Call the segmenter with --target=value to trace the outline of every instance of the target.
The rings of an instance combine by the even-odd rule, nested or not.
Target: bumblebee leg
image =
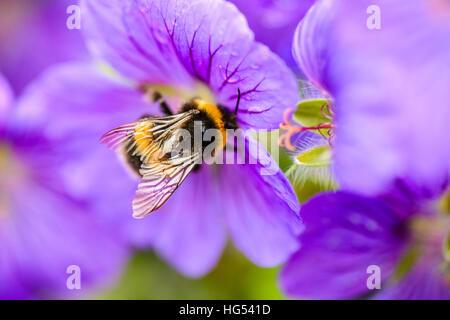
[[[153,96],[153,100],[154,102],[158,102],[160,105],[161,110],[166,116],[170,116],[174,114],[167,103],[164,99],[162,95],[158,92],[154,92]]]
[[[141,120],[148,119],[153,117],[153,116],[148,114],[144,114],[138,119]]]

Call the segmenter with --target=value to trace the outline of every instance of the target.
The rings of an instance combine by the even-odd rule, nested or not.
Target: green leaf
[[[398,264],[396,269],[394,272],[394,279],[398,281],[402,279],[412,268],[417,261],[417,260],[420,256],[420,249],[416,246],[412,246],[406,253],[402,258]]]
[[[180,299],[233,300],[281,299],[282,295],[277,285],[278,270],[274,268],[260,268],[253,264],[230,244],[225,250],[223,255],[216,268],[207,275],[199,279],[192,279],[182,276],[170,267],[153,252],[139,251],[131,260],[119,281],[106,290],[95,295],[84,297],[90,299],[135,299],[172,299],[176,300]]]
[[[439,205],[440,205],[440,209],[445,213],[450,213],[450,192],[447,192],[441,199]]]
[[[293,119],[302,125],[306,127],[312,127],[317,126],[322,123],[326,123],[331,121],[323,113],[331,117],[331,115],[328,109],[328,104],[326,99],[313,99],[311,100],[305,100],[298,103],[297,108],[293,116]]]
[[[447,236],[444,241],[443,247],[443,251],[444,259],[449,262],[450,262],[450,231],[447,235]]]
[[[331,160],[332,155],[329,145],[324,145],[326,146],[321,146],[302,153],[296,159],[300,165],[308,167],[325,167],[329,165]]]

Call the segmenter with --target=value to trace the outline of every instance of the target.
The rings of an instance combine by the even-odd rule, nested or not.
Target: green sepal
[[[331,161],[332,153],[330,148],[327,144],[323,146],[320,146],[304,152],[295,158],[299,164],[308,167],[325,167],[329,165]]]
[[[332,117],[328,108],[328,103],[326,99],[312,99],[310,100],[305,100],[298,103],[296,111],[294,112],[293,119],[300,124],[305,127],[314,127],[320,124],[327,123],[331,121],[325,115]]]

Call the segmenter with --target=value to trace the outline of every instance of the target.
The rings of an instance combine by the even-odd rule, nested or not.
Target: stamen
[[[327,114],[324,110],[325,107],[327,107],[327,104],[323,104],[321,107],[321,112],[324,117],[331,121],[332,121],[334,114],[334,112],[332,111],[331,107],[329,107],[327,108],[331,115],[331,116]]]
[[[328,123],[322,123],[316,126],[310,127],[304,127],[298,124],[293,123],[290,121],[293,110],[288,108],[283,114],[283,118],[284,122],[280,124],[280,128],[285,132],[279,137],[279,145],[286,148],[290,151],[295,151],[295,146],[292,145],[291,141],[294,134],[306,131],[317,130],[324,138],[328,140],[331,146],[332,131],[333,127],[331,121]],[[321,131],[326,129],[327,131],[328,137]],[[331,120],[331,119],[328,115],[327,118]],[[322,105],[322,113],[324,107]]]
[[[290,117],[293,112],[293,110],[292,109],[288,109],[284,112],[283,117],[284,121],[281,125],[280,123],[280,128],[286,132],[284,134],[280,136],[279,141],[279,145],[286,148],[291,151],[295,151],[295,147],[291,144],[291,139],[294,134],[300,132],[302,128],[298,126],[291,123],[290,121]]]

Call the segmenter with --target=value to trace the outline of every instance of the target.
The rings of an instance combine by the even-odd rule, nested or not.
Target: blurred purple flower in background
[[[298,70],[292,56],[291,50],[292,38],[298,23],[316,0],[229,0],[234,3],[238,8],[246,17],[251,29],[255,34],[256,40],[265,44],[273,51],[286,61],[287,64],[294,70]]]
[[[341,191],[336,193],[322,194],[312,199],[302,207],[302,216],[306,228],[301,237],[302,249],[292,256],[281,273],[281,286],[290,296],[318,299],[341,299],[356,298],[374,293],[376,299],[450,299],[450,264],[447,243],[450,230],[450,212],[441,211],[436,201],[436,195],[430,194],[429,190],[399,181],[397,186],[392,192],[380,197],[372,198]],[[367,283],[369,266],[380,267],[381,291],[368,289]]]
[[[293,46],[294,56],[307,77],[332,99],[335,115],[334,170],[342,189],[356,192],[355,194],[346,191],[318,196],[301,208],[306,230],[301,237],[302,247],[289,261],[281,277],[282,287],[291,295],[314,298],[350,298],[370,293],[366,286],[366,269],[371,265],[379,265],[385,290],[375,298],[402,299],[450,299],[447,235],[450,231],[448,211],[438,209],[436,203],[439,196],[446,196],[450,170],[450,148],[448,144],[450,111],[448,107],[450,75],[448,64],[450,60],[450,5],[445,1],[362,1],[351,3],[323,0],[317,2],[298,27]],[[380,29],[369,29],[367,22],[370,5],[378,5],[382,17]],[[362,193],[371,197],[356,194]]]
[[[216,264],[226,243],[226,228],[237,247],[255,263],[262,266],[273,266],[282,262],[299,247],[296,238],[301,229],[298,201],[290,185],[278,167],[273,175],[260,175],[260,169],[275,163],[267,152],[260,152],[257,165],[231,165],[204,167],[191,174],[164,206],[150,216],[138,221],[131,219],[131,202],[137,183],[127,175],[113,153],[100,146],[98,140],[106,132],[122,124],[136,121],[144,114],[159,115],[162,111],[148,98],[148,89],[156,89],[163,93],[174,112],[187,99],[198,96],[234,111],[238,88],[243,92],[238,115],[238,124],[243,128],[276,129],[281,121],[284,109],[297,103],[297,87],[295,78],[282,61],[261,44],[256,43],[243,15],[231,4],[224,1],[201,0],[193,1],[82,1],[83,29],[89,46],[93,53],[108,63],[115,71],[86,64],[73,64],[51,69],[29,93],[26,105],[35,110],[31,113],[45,125],[44,135],[64,139],[83,146],[84,152],[77,155],[70,167],[70,172],[76,172],[80,182],[74,192],[81,199],[96,199],[99,214],[122,221],[120,236],[140,247],[151,246],[180,272],[189,276],[200,276],[207,272]],[[263,148],[251,138],[246,137],[246,154],[255,157],[255,150]]]
[[[70,30],[65,26],[68,15],[66,11],[70,5],[78,4],[78,0],[45,0],[41,1],[27,0],[1,0],[0,5],[0,58],[0,70],[9,81],[15,93],[20,94],[25,86],[47,67],[55,63],[78,59],[87,58],[88,54],[86,50],[79,30]]]
[[[91,289],[105,285],[117,275],[127,256],[125,248],[111,231],[92,220],[92,205],[88,202],[79,202],[69,196],[65,186],[61,184],[60,169],[72,156],[76,156],[76,150],[66,145],[66,141],[51,141],[34,128],[32,119],[24,118],[30,121],[23,122],[15,118],[16,109],[12,91],[4,78],[0,76],[0,260],[0,298],[39,298],[59,296],[70,296],[72,292],[65,286],[69,275],[65,273],[69,266],[75,265],[81,268],[81,283],[84,295]],[[21,112],[28,115],[28,110],[24,107]]]
[[[376,194],[390,188],[392,181],[398,178],[407,178],[419,185],[436,186],[439,180],[444,184],[450,171],[450,149],[448,143],[450,110],[446,101],[450,101],[450,69],[447,64],[450,59],[450,7],[447,1],[435,0],[431,1],[419,0],[407,1],[395,0],[388,3],[380,1],[361,1],[353,4],[324,0],[318,2],[300,24],[297,30],[293,48],[294,55],[303,71],[311,81],[331,96],[336,114],[335,121],[334,170],[341,188],[369,194]],[[381,13],[381,29],[370,30],[365,23],[370,16],[365,12],[370,5],[378,5]]]

